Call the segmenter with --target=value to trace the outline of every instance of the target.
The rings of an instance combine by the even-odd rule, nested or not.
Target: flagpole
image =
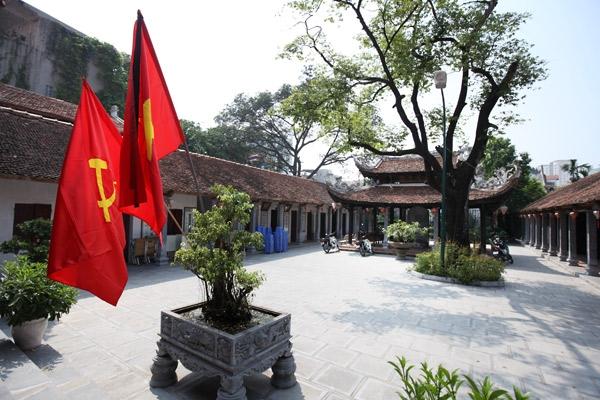
[[[204,202],[201,195],[200,187],[198,181],[197,176],[191,155],[189,149],[187,138],[184,133],[184,143],[185,149],[192,174],[196,190],[197,202],[196,207],[200,212],[205,213],[206,209]]]

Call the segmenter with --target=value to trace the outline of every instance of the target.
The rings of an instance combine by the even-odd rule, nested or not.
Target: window
[[[30,204],[16,203],[14,209],[13,234],[15,234],[17,229],[16,227],[23,222],[39,218],[50,219],[51,217],[51,204]]]
[[[46,85],[45,90],[45,95],[49,97],[54,97],[55,94],[54,87],[50,85]]]
[[[183,218],[183,211],[180,209],[170,209],[170,213],[173,215],[168,215],[167,224],[167,235],[177,235],[181,234],[180,228],[178,227],[182,226]],[[173,218],[173,217],[175,217],[176,223]]]
[[[183,228],[186,233],[190,231],[194,222],[193,216],[193,212],[194,208],[185,207],[184,212],[184,218],[185,216]]]

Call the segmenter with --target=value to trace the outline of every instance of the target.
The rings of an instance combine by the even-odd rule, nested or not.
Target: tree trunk
[[[468,189],[465,191],[461,189],[457,190],[450,189],[447,193],[446,206],[447,209],[446,222],[447,241],[451,241],[465,246],[469,245],[467,220]],[[460,188],[459,184],[455,185]]]

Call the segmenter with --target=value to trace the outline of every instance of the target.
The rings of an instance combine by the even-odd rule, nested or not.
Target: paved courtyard
[[[324,253],[316,246],[291,248],[289,253],[278,255],[255,255],[248,258],[247,266],[263,270],[268,280],[257,292],[254,303],[291,312],[293,340],[299,386],[285,391],[271,389],[266,374],[247,379],[248,399],[293,400],[394,399],[399,381],[386,361],[402,354],[415,363],[426,361],[471,373],[478,377],[490,374],[494,381],[506,387],[515,384],[536,394],[539,399],[600,399],[600,290],[583,279],[570,275],[529,248],[513,247],[516,263],[508,268],[506,289],[468,287],[421,280],[407,273],[411,261],[401,262],[390,256],[361,257],[356,253]],[[118,307],[114,308],[88,295],[83,295],[70,314],[49,327],[44,346],[28,354],[32,362],[6,341],[0,342],[0,399],[215,399],[217,385],[215,381],[201,378],[178,366],[179,383],[165,390],[149,388],[150,368],[157,338],[160,310],[185,305],[200,300],[198,283],[190,273],[174,267],[134,266],[130,268],[130,281]]]

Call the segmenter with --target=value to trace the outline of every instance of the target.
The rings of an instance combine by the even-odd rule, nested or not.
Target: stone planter
[[[16,345],[22,350],[29,350],[34,349],[40,346],[42,342],[43,335],[46,329],[48,322],[48,318],[41,318],[39,319],[27,321],[19,325],[13,326],[11,328],[11,334]]]
[[[295,372],[296,367],[291,350],[292,345],[290,341],[291,315],[257,307],[251,307],[255,310],[273,315],[274,319],[235,334],[230,334],[201,323],[184,319],[180,314],[201,307],[201,303],[169,311],[161,311],[161,330],[159,336],[157,355],[151,368],[152,375],[150,387],[165,387],[173,384],[178,380],[175,371],[179,360],[187,369],[207,377],[219,376],[221,380],[216,400],[247,400],[246,392],[243,380],[244,376],[261,373],[271,367],[273,372],[270,383],[277,388],[288,388],[296,385]]]
[[[400,242],[388,241],[388,247],[396,250],[396,258],[399,260],[405,260],[408,252],[411,249],[420,247],[419,246],[419,244],[415,242]]]

